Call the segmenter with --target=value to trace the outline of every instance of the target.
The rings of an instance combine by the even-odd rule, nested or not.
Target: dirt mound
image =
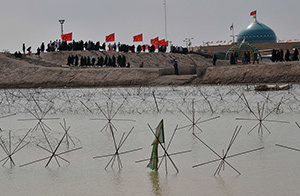
[[[271,62],[252,65],[253,64],[247,65],[242,65],[213,67],[209,67],[206,71],[205,75],[201,78],[198,78],[194,83],[203,84],[240,84],[245,83],[249,84],[270,83],[300,83],[300,62],[296,62],[289,62],[273,63]]]
[[[66,51],[62,52],[57,52],[41,54],[41,57],[34,55],[23,57],[23,59],[17,59],[12,55],[0,53],[0,88],[37,88],[86,87],[150,86],[185,85],[218,84],[240,84],[245,83],[249,84],[266,83],[296,83],[300,82],[300,62],[270,63],[264,63],[252,65],[229,65],[228,61],[217,60],[217,66],[212,66],[212,59],[207,59],[200,55],[194,54],[154,53],[129,53],[90,51]],[[87,56],[96,58],[101,56],[108,57],[123,55],[126,57],[126,61],[132,64],[130,68],[93,67],[81,68],[67,66],[67,59],[69,55]],[[174,75],[174,69],[169,60],[174,59],[178,62],[180,75]],[[143,62],[143,68],[139,67]]]
[[[182,70],[186,67],[192,67],[196,69],[198,67],[205,67],[209,66],[209,62],[204,57],[194,54],[183,55],[185,54],[159,53],[126,53],[91,51],[69,51],[67,52],[57,52],[41,54],[40,58],[35,55],[27,56],[22,59],[16,59],[11,55],[6,55],[0,52],[0,88],[34,88],[41,87],[46,88],[69,87],[105,87],[128,86],[153,86],[176,85],[182,85],[193,78],[196,75],[171,77],[165,77],[159,76],[159,69],[173,69],[170,59],[177,59],[179,66]],[[121,55],[126,55],[126,61],[131,63],[131,68],[110,68],[92,67],[82,68],[65,66],[69,55],[88,56],[97,58],[98,56],[109,57]],[[142,61],[143,63],[143,68],[139,68]]]

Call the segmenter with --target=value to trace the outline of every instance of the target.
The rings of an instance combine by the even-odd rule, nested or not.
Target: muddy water
[[[293,90],[261,93],[250,91],[245,86],[203,87],[100,89],[8,90],[2,91],[1,116],[14,115],[0,119],[1,137],[9,152],[13,152],[18,147],[12,158],[16,166],[11,166],[9,159],[0,170],[1,174],[0,183],[1,195],[184,195],[298,195],[298,183],[300,172],[300,152],[276,146],[278,144],[300,149],[300,131],[295,122],[299,122],[299,86],[294,86]],[[162,162],[158,172],[151,171],[147,166],[148,161],[136,163],[136,161],[150,158],[152,149],[151,144],[154,138],[149,126],[155,128],[162,118],[164,122],[166,146],[169,142],[176,127],[178,128],[167,151],[170,154],[190,150],[191,152],[171,156]],[[227,149],[236,126],[243,126],[228,152],[226,163],[217,175],[213,175],[222,160],[193,168],[194,165],[219,159]],[[133,127],[133,130],[119,150],[120,155],[116,157],[115,161],[108,164],[115,151],[114,138],[118,147],[123,134],[127,134]],[[109,118],[116,130],[113,138],[110,129],[105,129]],[[230,156],[262,147],[264,149],[237,156]],[[69,128],[68,139],[64,138],[64,121]],[[5,151],[1,148],[0,159],[7,157]],[[262,130],[259,130],[259,117],[263,120]],[[58,155],[52,158],[47,167],[45,167],[52,155],[51,151]],[[123,154],[121,153],[141,148],[141,150]],[[158,151],[159,155],[164,155],[161,146]],[[112,155],[102,158],[93,158],[104,155]],[[193,119],[199,123],[193,127]],[[193,128],[196,135],[201,141],[192,134]],[[40,127],[37,118],[43,122]]]

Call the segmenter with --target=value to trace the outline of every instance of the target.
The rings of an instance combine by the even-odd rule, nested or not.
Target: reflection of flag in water
[[[161,121],[157,127],[156,128],[156,137],[153,142],[152,145],[153,147],[149,164],[146,166],[153,170],[156,171],[158,170],[158,147],[159,143],[163,143],[165,142],[164,137],[164,129],[163,120],[161,120]]]
[[[63,41],[72,41],[72,33],[67,33],[69,34],[62,34],[61,37]]]

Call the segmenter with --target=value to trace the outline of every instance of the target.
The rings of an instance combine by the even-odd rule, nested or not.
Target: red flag
[[[161,40],[159,40],[159,46],[165,45],[164,42],[165,44],[165,40],[163,39]]]
[[[167,46],[168,46],[168,41],[165,41],[165,39],[161,39],[163,40],[159,40],[159,46],[164,46],[162,45]]]
[[[62,34],[61,37],[63,41],[72,41],[72,32],[67,34]]]
[[[115,41],[115,33],[113,33],[107,36],[106,37],[106,42],[111,42]]]
[[[143,35],[141,32],[141,34],[133,36],[133,42],[142,42],[143,40]]]
[[[256,9],[254,12],[253,10],[250,14],[250,16],[252,16],[256,15]]]
[[[153,39],[151,39],[151,44],[155,46],[158,46],[159,44],[159,38],[157,37]]]

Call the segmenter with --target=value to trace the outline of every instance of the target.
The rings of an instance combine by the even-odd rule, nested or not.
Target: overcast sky
[[[164,0],[0,0],[0,50],[8,49],[11,52],[21,50],[23,41],[27,46],[32,46],[34,52],[36,52],[36,48],[40,46],[41,42],[47,43],[51,40],[59,39],[61,30],[59,19],[65,19],[64,29],[64,33],[73,32],[73,39],[78,40],[85,40],[100,41],[102,44],[106,35],[115,32],[116,40],[127,44],[133,44],[132,40],[134,35],[141,33],[144,35],[144,43],[149,43],[151,39],[157,36],[161,39],[165,39],[165,25]],[[279,40],[300,39],[300,31],[299,16],[300,0],[294,0],[220,0],[166,0],[167,16],[167,38],[175,45],[180,45],[185,46],[184,38],[192,38],[192,46],[198,46],[208,41],[230,40],[230,26],[233,22],[236,34],[245,27],[249,25],[253,20],[250,16],[250,11],[257,10],[257,19],[274,30]]]

